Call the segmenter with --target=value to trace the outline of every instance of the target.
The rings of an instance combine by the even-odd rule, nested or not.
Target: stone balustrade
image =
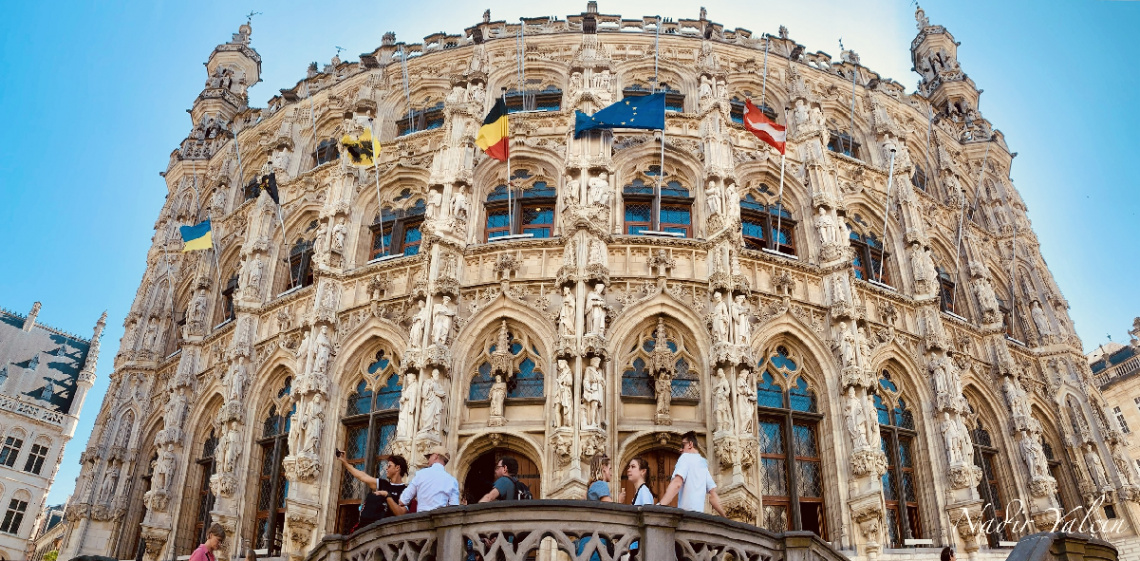
[[[847,560],[844,556],[812,532],[775,533],[750,525],[708,515],[690,513],[668,507],[634,507],[620,504],[563,500],[542,500],[523,503],[503,502],[446,508],[390,519],[349,536],[328,535],[308,554],[307,561],[467,560],[472,552],[487,560],[589,561],[595,552],[599,561],[616,561],[628,553],[635,541],[641,550],[640,559],[659,561],[702,560],[772,561]]]

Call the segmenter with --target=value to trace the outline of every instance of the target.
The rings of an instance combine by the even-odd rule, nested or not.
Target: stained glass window
[[[906,402],[888,370],[882,370],[874,400],[881,440],[881,448],[887,460],[887,471],[882,476],[883,491],[887,510],[889,527],[887,528],[891,547],[902,547],[906,539],[923,539],[919,504],[915,487],[915,478],[913,452],[913,442],[916,437],[912,412],[907,408]]]
[[[658,328],[655,324],[641,331],[624,360],[626,366],[622,373],[621,392],[622,397],[644,397],[651,398],[656,396],[656,381],[648,366],[651,362],[651,355],[657,347]],[[700,383],[698,373],[693,367],[694,359],[685,346],[683,341],[670,326],[661,322],[660,327],[665,342],[665,346],[672,355],[671,360],[673,367],[671,386],[671,400],[698,400],[700,396]]]
[[[383,477],[383,467],[388,458],[390,440],[395,433],[400,405],[399,400],[403,390],[401,377],[398,371],[396,357],[384,349],[376,352],[365,372],[365,378],[358,383],[355,391],[348,396],[345,416],[341,418],[341,423],[345,428],[345,438],[340,448],[345,454],[345,459],[355,468],[372,475]],[[345,470],[340,475],[340,481],[337,497],[337,514],[336,527],[338,532],[347,534],[359,519],[359,509],[368,488]]]

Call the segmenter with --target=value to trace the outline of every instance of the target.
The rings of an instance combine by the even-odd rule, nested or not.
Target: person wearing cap
[[[419,470],[400,497],[400,504],[405,507],[414,499],[418,499],[418,507],[417,512],[424,512],[447,506],[459,505],[459,487],[457,479],[445,470],[445,465],[450,459],[450,454],[444,446],[436,446],[425,454],[428,466]]]

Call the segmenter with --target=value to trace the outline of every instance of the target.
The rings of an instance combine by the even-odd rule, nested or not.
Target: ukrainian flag
[[[476,145],[489,156],[500,161],[506,161],[509,153],[509,131],[507,115],[508,111],[503,99],[499,98],[485,119],[477,134]]]
[[[194,226],[184,226],[180,227],[180,232],[184,242],[184,246],[182,252],[210,249],[212,248],[212,234],[210,220],[208,219]]]

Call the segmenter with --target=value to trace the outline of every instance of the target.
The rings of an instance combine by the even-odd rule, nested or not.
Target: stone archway
[[[649,466],[649,477],[647,483],[656,500],[659,501],[667,489],[679,456],[679,451],[674,447],[663,447],[657,446],[628,457],[620,464],[613,466],[613,476],[616,478],[620,477],[621,487],[625,492],[625,500],[627,504],[632,501],[636,491],[626,477],[626,468],[633,457],[639,456],[645,459]],[[668,506],[677,506],[677,499],[675,498]]]
[[[461,497],[466,499],[467,504],[475,504],[492,488],[494,481],[494,467],[500,458],[505,455],[510,455],[518,460],[519,468],[518,480],[527,485],[536,499],[540,498],[541,484],[541,476],[537,465],[525,455],[517,451],[502,447],[497,447],[483,453],[471,462],[461,488]]]

